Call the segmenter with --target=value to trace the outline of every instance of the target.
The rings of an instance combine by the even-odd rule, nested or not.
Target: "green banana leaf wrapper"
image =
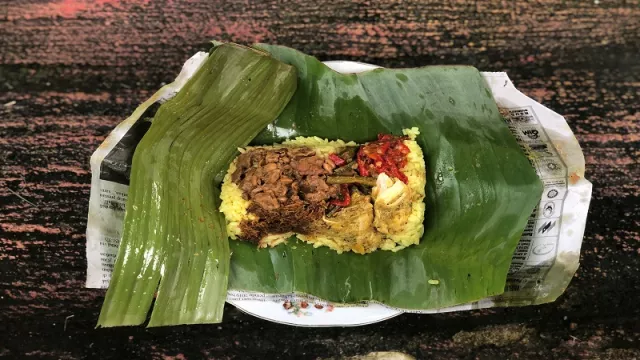
[[[257,249],[254,245],[239,241],[229,241],[232,252],[229,289],[270,293],[306,293],[334,302],[352,303],[368,299],[403,309],[435,309],[477,300],[503,293],[511,258],[528,218],[541,197],[542,183],[506,125],[484,80],[476,68],[465,66],[437,66],[409,69],[378,69],[356,74],[338,74],[313,57],[285,47],[260,44],[255,46],[297,69],[298,81],[296,93],[278,118],[252,141],[256,145],[277,143],[294,136],[315,136],[331,139],[352,140],[361,143],[375,139],[378,133],[402,134],[404,128],[418,127],[421,131],[417,141],[424,151],[427,170],[425,232],[420,244],[397,252],[379,251],[370,254],[338,253],[327,248],[316,248],[293,238],[286,244],[270,249]]]
[[[352,303],[367,300],[405,309],[433,309],[464,303],[502,293],[512,254],[531,212],[539,200],[543,185],[508,129],[480,73],[471,66],[441,66],[410,69],[378,69],[358,74],[338,74],[312,57],[285,47],[260,44],[254,46],[259,52],[227,45],[220,46],[174,98],[160,107],[134,155],[123,237],[108,293],[100,317],[99,326],[135,325],[144,322],[157,288],[158,292],[149,326],[220,322],[227,288],[268,293],[306,293],[334,302]],[[402,134],[402,129],[419,127],[418,142],[424,151],[427,170],[425,232],[420,244],[397,252],[378,251],[371,254],[337,253],[326,248],[315,248],[294,238],[272,249],[258,249],[250,243],[227,240],[219,207],[219,184],[239,145],[277,143],[294,136],[309,136],[365,142],[375,139],[378,133]],[[232,117],[224,110],[234,108]]]
[[[295,69],[258,50],[232,44],[224,44],[215,48],[178,94],[159,108],[148,131],[137,146],[132,160],[131,175],[123,233],[114,270],[97,326],[137,325],[144,322],[155,296],[149,326],[221,322],[227,289],[230,255],[224,217],[218,210],[220,183],[215,180],[216,175],[226,170],[240,146],[244,146],[281,112],[293,94],[296,86]]]

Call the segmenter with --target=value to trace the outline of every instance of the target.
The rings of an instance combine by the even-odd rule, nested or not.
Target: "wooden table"
[[[0,358],[124,358],[325,358],[365,354],[372,351],[397,350],[419,358],[621,358],[639,357],[640,237],[640,130],[640,4],[636,1],[615,1],[462,2],[422,5],[417,2],[365,1],[335,5],[325,0],[284,4],[279,2],[227,3],[198,0],[179,5],[176,1],[63,0],[53,1],[0,1],[0,295]],[[439,64],[471,64],[485,71],[507,71],[520,90],[565,116],[584,149],[588,177],[595,186],[579,271],[564,295],[554,304],[532,307],[486,310],[430,316],[404,315],[379,324],[355,328],[299,329],[265,322],[228,307],[222,325],[146,329],[142,327],[94,330],[104,291],[85,289],[85,231],[90,179],[89,156],[112,128],[153,92],[176,75],[183,61],[213,38],[248,43],[260,41],[290,46],[324,59],[358,60],[393,67]]]

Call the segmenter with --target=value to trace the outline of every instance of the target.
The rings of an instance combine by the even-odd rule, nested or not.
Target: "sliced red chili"
[[[369,176],[369,172],[367,168],[366,160],[366,156],[364,152],[364,146],[362,146],[358,151],[357,155],[357,159],[358,171],[361,176]]]
[[[389,142],[384,142],[378,146],[379,151],[377,153],[381,155],[385,155],[391,146],[391,143]]]
[[[332,153],[333,154],[329,154],[328,158],[335,163],[338,167],[342,166],[346,164],[346,161],[336,154]]]
[[[343,184],[342,186],[341,184],[341,189],[340,198],[331,200],[330,203],[331,204],[338,206],[345,207],[349,205],[351,201],[351,198],[348,185],[347,184]]]
[[[393,135],[389,134],[378,134],[378,140],[381,141],[387,141],[394,140],[395,137]]]
[[[401,170],[408,162],[406,155],[411,151],[403,142],[408,137],[399,137],[389,134],[378,134],[378,140],[364,145],[359,150],[357,155],[358,171],[362,176],[369,176],[374,174],[385,173],[390,176],[397,178],[406,183],[408,182],[408,178],[403,174]]]

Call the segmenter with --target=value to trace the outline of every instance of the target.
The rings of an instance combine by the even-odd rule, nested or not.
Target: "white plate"
[[[343,326],[355,326],[375,323],[400,315],[402,311],[374,303],[356,307],[335,307],[322,300],[315,298],[309,298],[306,308],[301,307],[302,298],[293,295],[277,297],[258,298],[249,295],[252,299],[238,299],[247,293],[235,291],[229,291],[227,302],[244,312],[263,319],[279,323],[297,326],[318,327]],[[326,61],[325,64],[334,70],[341,73],[356,73],[378,68],[376,65],[349,61]],[[288,309],[285,308],[285,298],[289,299]]]

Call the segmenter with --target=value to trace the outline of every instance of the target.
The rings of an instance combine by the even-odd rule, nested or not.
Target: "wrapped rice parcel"
[[[185,84],[208,57],[201,52],[189,61],[178,78],[147,101],[111,134],[92,158],[92,189],[87,233],[88,287],[106,287],[113,272],[120,295],[105,302],[106,317],[101,326],[142,323],[157,280],[161,282],[150,326],[220,321],[220,302],[194,296],[198,293],[219,294],[222,286],[228,286],[227,301],[252,314],[275,321],[303,325],[353,325],[382,320],[404,311],[437,312],[553,301],[563,290],[576,268],[575,247],[559,242],[565,232],[555,211],[568,212],[561,202],[576,201],[577,188],[587,205],[591,185],[578,174],[584,174],[584,161],[579,162],[572,142],[556,153],[546,136],[557,142],[569,130],[542,122],[528,115],[538,107],[520,109],[524,101],[509,102],[521,96],[508,81],[464,66],[390,70],[372,68],[359,74],[340,74],[311,57],[287,48],[260,44],[253,48],[297,69],[297,89],[283,111],[256,136],[233,137],[230,125],[228,139],[202,136],[193,149],[206,149],[201,168],[194,163],[171,170],[200,181],[190,201],[201,206],[179,205],[178,193],[167,193],[175,208],[158,207],[159,214],[167,214],[174,223],[154,218],[147,229],[175,228],[182,239],[193,237],[196,242],[176,242],[177,237],[156,237],[151,245],[127,236],[129,221],[123,221],[124,200],[128,211],[140,207],[135,182],[129,183],[140,166],[130,159],[137,144],[148,146],[145,122],[158,120],[158,107],[151,104],[182,95],[183,101],[200,93]],[[298,301],[317,301],[317,309],[337,309],[320,317],[303,316]],[[139,269],[134,261],[122,260],[122,252],[155,254],[153,260]],[[223,251],[210,258],[216,262],[197,262],[205,244],[212,244]],[[584,230],[584,206],[577,206],[574,218],[582,221],[571,236],[580,236]],[[192,225],[182,217],[199,208],[207,210],[207,217],[192,217]],[[230,250],[229,277],[223,276],[225,245]],[[118,276],[123,270],[140,273],[137,279]],[[543,143],[547,150],[542,157],[531,156]],[[557,257],[550,239],[558,237]],[[124,297],[128,284],[135,284],[134,291]],[[530,147],[521,134],[538,142]],[[567,189],[561,171],[572,181]],[[232,239],[227,243],[218,241],[221,234]],[[156,266],[174,270],[155,273]],[[551,154],[563,158],[559,166]],[[113,263],[119,246],[118,264]],[[297,321],[286,317],[293,312]],[[247,110],[259,108],[248,103]],[[161,121],[170,130],[170,121]]]

